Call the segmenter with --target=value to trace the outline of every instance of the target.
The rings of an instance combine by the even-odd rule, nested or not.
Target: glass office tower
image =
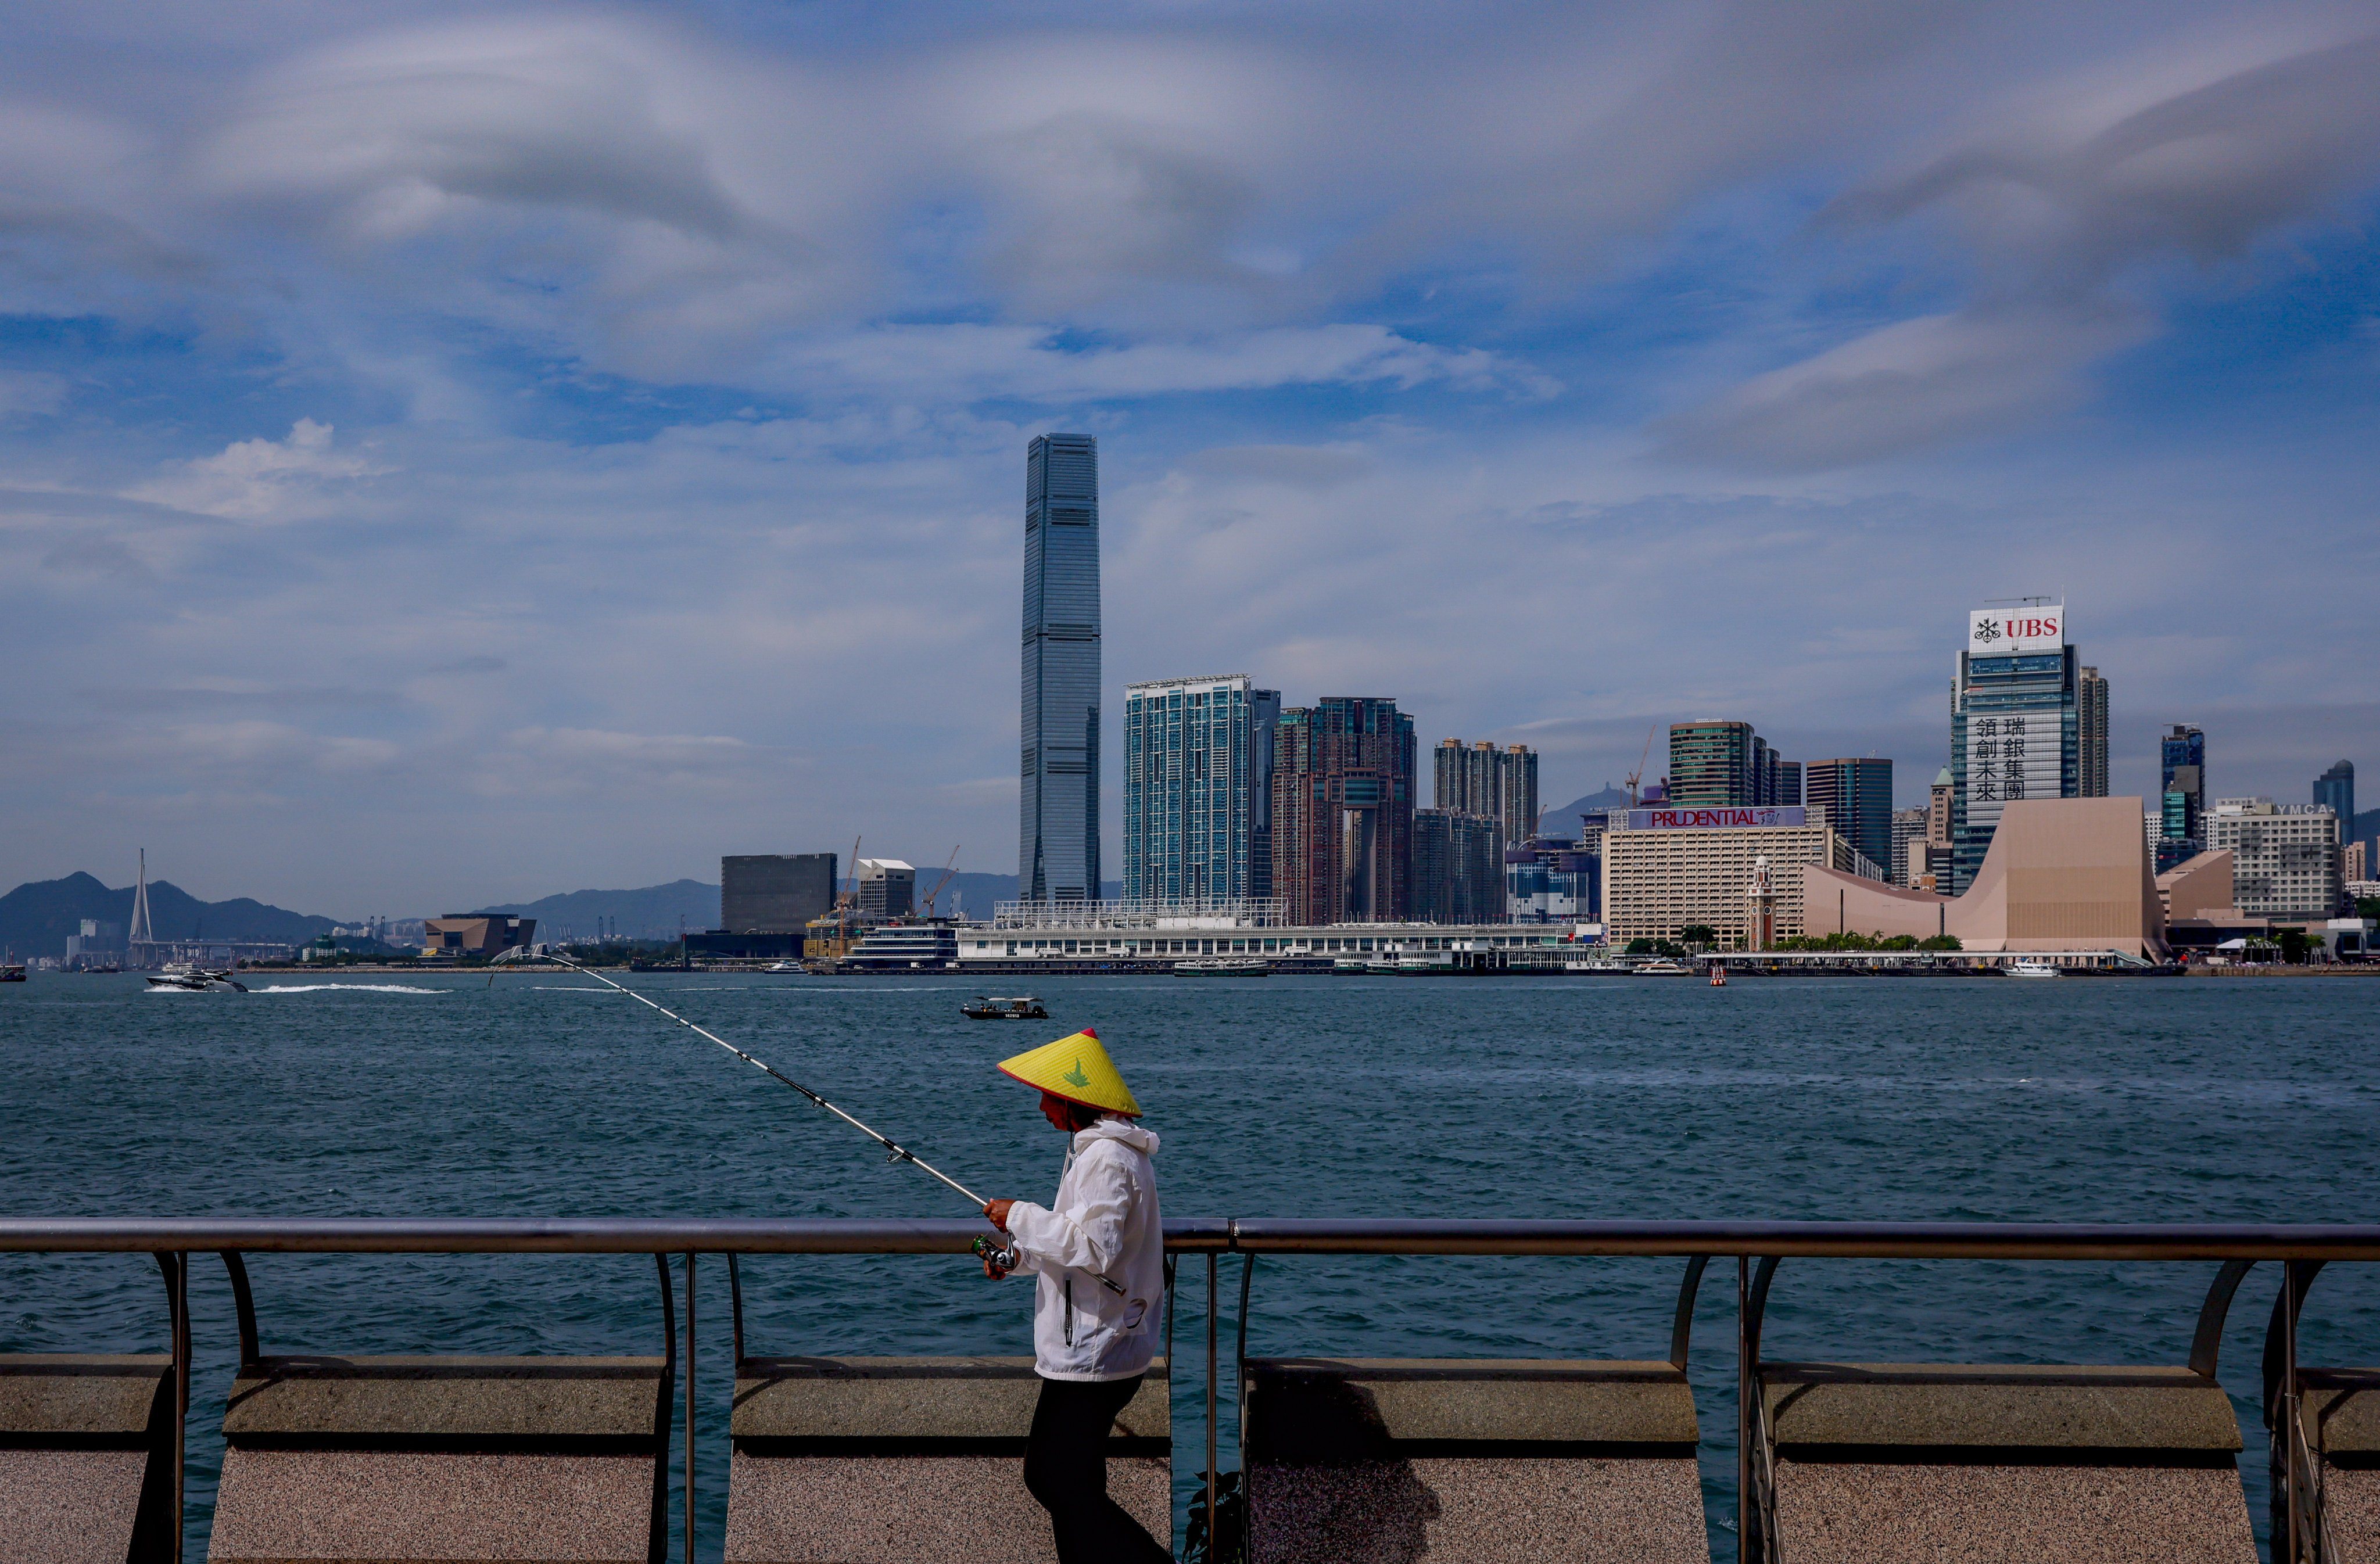
[[[1086,435],[1050,434],[1034,438],[1028,448],[1026,551],[1023,600],[1019,893],[1028,903],[1098,900],[1100,882],[1099,813],[1100,685],[1100,608],[1096,439]]]
[[[2068,640],[2062,603],[2029,602],[2011,608],[1972,611],[1966,648],[1960,654],[1953,694],[1952,734],[1952,892],[1963,892],[1972,883],[1989,848],[2005,805],[2012,800],[2080,796],[2079,670],[2075,649]]]
[[[1257,697],[1277,693],[1256,691],[1245,674],[1196,679],[1135,683],[1126,687],[1123,719],[1123,892],[1132,900],[1233,900],[1254,895],[1257,807]]]

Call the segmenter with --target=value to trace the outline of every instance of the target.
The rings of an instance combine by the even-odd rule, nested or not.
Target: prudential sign
[[[1805,825],[1806,812],[1803,806],[1639,808],[1629,812],[1629,830],[1659,830],[1796,828]]]
[[[2022,606],[2012,611],[1988,609],[1971,612],[1967,650],[1973,655],[1992,656],[2059,651],[2066,644],[2063,604]]]

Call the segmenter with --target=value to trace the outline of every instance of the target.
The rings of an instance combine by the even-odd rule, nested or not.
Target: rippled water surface
[[[638,975],[636,983],[855,1110],[981,1190],[1046,1199],[1063,1147],[992,1060],[1087,1024],[1108,1041],[1165,1142],[1157,1165],[1171,1215],[2380,1221],[2380,981],[1743,980],[1719,991],[1689,981],[1041,978],[1050,1023],[969,1024],[954,980]],[[14,1215],[966,1215],[965,1204],[725,1054],[583,977],[261,978],[251,994],[148,994],[138,977],[48,977],[0,989],[0,1211]],[[2212,1266],[1790,1262],[1779,1274],[1767,1328],[1769,1355],[1936,1361],[2180,1362]],[[1659,1357],[1682,1265],[1677,1260],[1269,1259],[1255,1277],[1249,1351],[1367,1355]],[[263,1256],[252,1263],[267,1351],[565,1352],[658,1351],[659,1288],[645,1258]],[[760,1259],[746,1268],[747,1329],[756,1352],[1027,1352],[1027,1290],[990,1284],[955,1258]],[[0,1351],[163,1350],[163,1291],[145,1259],[0,1256]],[[1733,1275],[1716,1267],[1702,1294],[1694,1364],[1715,1551],[1733,1556]],[[221,1267],[193,1264],[192,1558],[200,1558],[235,1341]],[[715,1558],[723,1522],[728,1340],[722,1275],[706,1267],[700,1381],[703,1556]],[[2374,1278],[2345,1267],[2325,1274],[2306,1311],[2309,1362],[2380,1362]],[[2251,1509],[2264,1529],[2256,1368],[2274,1279],[2260,1267],[2233,1308],[2221,1372],[2248,1428]],[[1186,1267],[1176,1389],[1181,1476],[1198,1467],[1204,1262]],[[1227,1356],[1239,1261],[1222,1262]]]

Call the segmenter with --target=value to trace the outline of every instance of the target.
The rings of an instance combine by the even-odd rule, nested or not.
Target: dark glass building
[[[1892,762],[1887,758],[1846,758],[1810,762],[1804,770],[1803,803],[1825,807],[1827,823],[1854,849],[1887,874],[1893,860]]]
[[[1448,808],[1415,809],[1413,825],[1412,915],[1421,921],[1441,924],[1480,924],[1504,921],[1501,866],[1501,833],[1497,821],[1486,816]]]
[[[1037,436],[1028,446],[1023,609],[1019,893],[1027,902],[1097,900],[1099,894],[1100,604],[1097,444],[1094,437],[1068,434]]]
[[[1737,807],[1803,804],[1802,767],[1787,761],[1743,721],[1706,720],[1671,725],[1666,801],[1672,805],[1714,807]]]
[[[1273,894],[1283,901],[1285,917],[1293,926],[1381,921],[1409,916],[1416,753],[1413,720],[1388,698],[1325,697],[1313,707],[1285,709],[1275,733],[1273,801]]]
[[[1952,883],[1945,889],[1960,894],[1971,885],[1989,849],[2006,802],[2022,799],[2076,797],[2081,795],[2080,673],[2075,648],[2069,641],[2062,604],[2029,601],[2013,608],[1972,611],[1966,646],[1961,652],[1952,692]]]

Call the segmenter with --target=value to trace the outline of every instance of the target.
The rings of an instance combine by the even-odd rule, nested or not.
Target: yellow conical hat
[[[1006,1060],[997,1069],[1024,1084],[1079,1104],[1136,1118],[1144,1112],[1093,1030],[1087,1029]]]

